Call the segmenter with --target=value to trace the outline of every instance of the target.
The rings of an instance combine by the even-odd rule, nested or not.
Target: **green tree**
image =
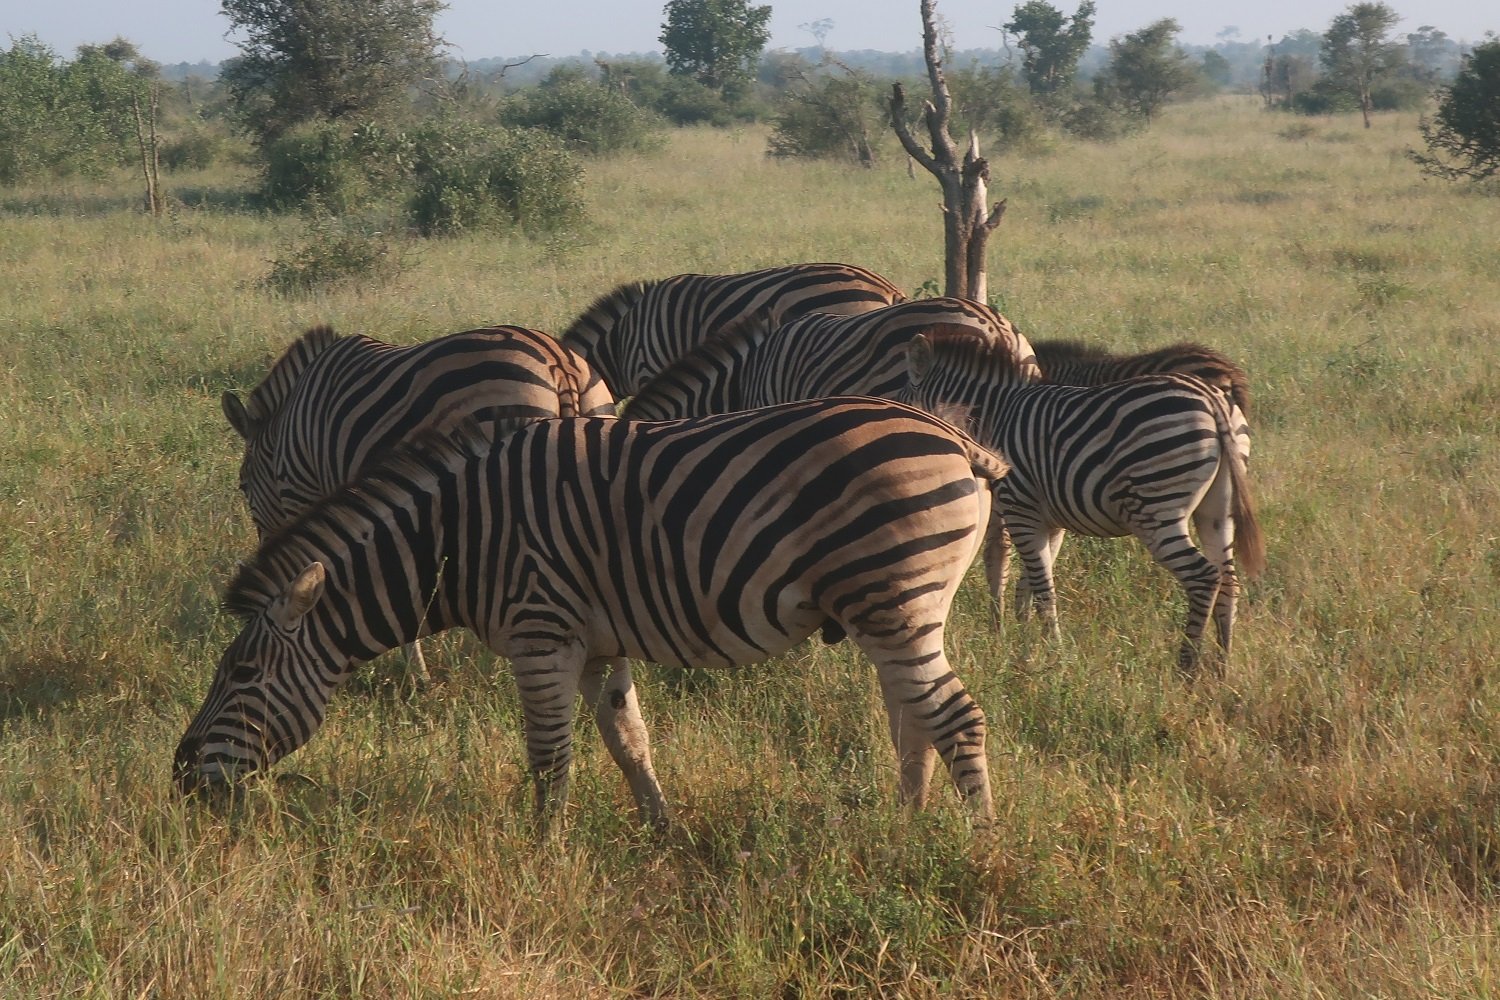
[[[1070,20],[1060,10],[1041,0],[1030,0],[1014,9],[1012,20],[1001,26],[1003,31],[1016,35],[1023,55],[1022,70],[1031,92],[1037,95],[1050,95],[1070,87],[1075,76],[1079,60],[1090,44],[1096,7],[1092,0],[1083,0]]]
[[[664,45],[666,61],[672,73],[692,77],[713,91],[730,94],[738,93],[749,83],[756,60],[769,39],[768,23],[772,10],[769,5],[752,7],[747,0],[670,0],[664,8],[665,20],[659,40]]]
[[[0,184],[47,175],[86,174],[129,162],[135,139],[131,99],[145,96],[154,78],[155,64],[133,61],[134,47],[121,39],[106,46],[82,45],[77,59],[67,63],[33,37],[22,37],[0,54]]]
[[[1451,179],[1464,178],[1482,180],[1500,173],[1500,38],[1492,37],[1464,57],[1457,75],[1451,85],[1440,89],[1438,107],[1431,118],[1423,117],[1419,127],[1427,148],[1427,153],[1411,151],[1407,154],[1423,168],[1424,173]]]
[[[1387,37],[1401,17],[1386,3],[1356,3],[1334,18],[1323,38],[1320,56],[1327,85],[1358,100],[1365,128],[1371,127],[1372,93],[1374,86],[1404,64],[1404,54],[1401,46],[1390,41]]]
[[[1181,28],[1174,18],[1163,18],[1140,30],[1109,42],[1110,62],[1095,79],[1096,90],[1101,97],[1122,106],[1131,113],[1145,119],[1148,125],[1170,97],[1193,82],[1195,71],[1189,58],[1174,42]]]
[[[221,0],[221,12],[230,20],[231,32],[245,35],[237,44],[242,54],[225,65],[222,76],[241,122],[264,143],[302,122],[383,117],[406,100],[409,88],[436,70],[442,39],[435,34],[433,20],[446,5],[439,0]]]

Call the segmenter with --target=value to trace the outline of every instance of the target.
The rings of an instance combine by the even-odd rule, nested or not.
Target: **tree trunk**
[[[988,162],[980,155],[978,136],[971,131],[967,149],[960,160],[958,148],[948,129],[952,100],[941,67],[934,16],[935,0],[921,0],[925,60],[933,97],[923,103],[923,120],[930,138],[930,150],[915,140],[906,121],[904,89],[900,83],[894,84],[889,106],[892,126],[909,157],[920,164],[938,180],[943,194],[945,249],[945,295],[985,301],[987,297],[986,249],[989,236],[998,225],[1005,209],[1004,200],[988,207]]]
[[[139,98],[132,94],[132,105],[145,185],[144,209],[153,216],[161,216],[164,206],[160,188],[159,172],[160,168],[159,146],[156,126],[158,111],[158,93],[154,84],[151,93],[149,124],[143,120]]]

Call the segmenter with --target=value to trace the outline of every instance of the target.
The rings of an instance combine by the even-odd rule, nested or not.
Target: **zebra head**
[[[322,562],[312,562],[283,587],[261,586],[255,594],[245,578],[254,568],[244,567],[225,604],[245,617],[245,625],[221,657],[209,693],[175,750],[173,776],[180,792],[233,787],[244,775],[263,770],[304,744],[320,726],[330,697],[354,665],[334,652],[313,612],[323,595],[326,573]],[[269,582],[265,574],[255,573],[262,585]]]

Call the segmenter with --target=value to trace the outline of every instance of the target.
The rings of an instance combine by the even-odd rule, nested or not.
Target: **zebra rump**
[[[228,391],[221,399],[225,416],[246,444],[238,483],[261,536],[280,528],[303,510],[353,477],[371,458],[423,430],[450,428],[463,418],[496,421],[613,413],[614,399],[586,362],[545,333],[513,326],[497,326],[455,333],[410,346],[393,345],[362,335],[340,337],[329,326],[317,326],[292,343],[244,402]]]
[[[181,790],[227,786],[306,743],[322,722],[328,700],[357,664],[424,634],[465,626],[510,662],[520,694],[539,817],[550,828],[566,798],[576,698],[581,692],[646,821],[661,824],[667,816],[625,656],[690,666],[745,666],[788,651],[831,619],[875,662],[890,718],[904,800],[921,805],[937,756],[974,812],[987,817],[991,808],[982,714],[948,664],[942,638],[952,599],[982,540],[992,483],[1006,474],[1005,462],[950,426],[917,409],[884,400],[838,397],[695,420],[653,423],[582,417],[535,421],[497,440],[469,422],[451,436],[422,435],[267,539],[231,582],[225,602],[245,623],[221,658],[207,696],[177,748],[173,773]]]

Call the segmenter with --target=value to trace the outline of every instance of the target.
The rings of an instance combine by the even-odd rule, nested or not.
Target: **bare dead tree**
[[[980,155],[978,135],[971,129],[966,152],[961,156],[948,128],[952,109],[951,98],[942,69],[935,18],[935,0],[921,0],[920,8],[923,25],[923,51],[933,98],[923,102],[923,120],[931,140],[930,150],[914,139],[906,119],[904,88],[895,83],[890,101],[891,124],[908,155],[937,178],[943,193],[945,248],[945,295],[985,301],[987,294],[986,243],[1003,216],[1006,203],[1003,199],[990,208],[988,204],[989,163]]]

